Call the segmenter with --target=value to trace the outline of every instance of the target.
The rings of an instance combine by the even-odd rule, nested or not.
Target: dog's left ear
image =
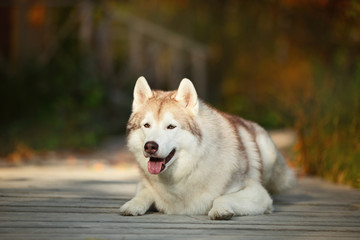
[[[183,104],[185,108],[186,108],[195,115],[197,114],[199,109],[199,105],[197,93],[193,84],[189,79],[184,78],[180,83],[175,99],[176,100]]]

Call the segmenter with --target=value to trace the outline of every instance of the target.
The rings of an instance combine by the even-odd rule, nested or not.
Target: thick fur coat
[[[207,214],[212,219],[229,219],[233,216],[262,214],[271,212],[273,208],[269,192],[279,192],[292,187],[295,181],[293,171],[288,168],[282,156],[265,130],[257,124],[239,117],[224,113],[215,109],[198,99],[196,91],[190,80],[183,78],[177,91],[152,91],[144,77],[140,77],[135,85],[132,111],[127,128],[127,136],[128,148],[134,155],[139,165],[142,176],[135,197],[123,205],[120,209],[121,215],[144,215],[153,204],[160,212],[168,214]]]

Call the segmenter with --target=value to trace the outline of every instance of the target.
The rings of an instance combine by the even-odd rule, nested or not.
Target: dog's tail
[[[288,167],[283,156],[282,155],[278,150],[277,152],[277,158],[274,166],[272,175],[270,179],[266,185],[266,189],[271,193],[277,193],[285,191],[293,187],[296,183],[296,179],[294,171]]]

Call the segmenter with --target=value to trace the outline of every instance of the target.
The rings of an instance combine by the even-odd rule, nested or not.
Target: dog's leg
[[[136,194],[134,198],[127,202],[122,206],[120,208],[120,214],[124,216],[133,216],[144,215],[146,212],[154,202],[154,200],[151,193],[147,188],[143,187],[139,184],[138,189],[139,189]]]
[[[214,200],[212,209],[209,211],[208,216],[213,220],[227,220],[232,218],[232,216],[253,215],[257,215],[267,213],[269,213],[273,210],[272,205],[272,200],[268,193],[261,184],[253,180],[248,180],[246,186],[240,191],[220,196]]]

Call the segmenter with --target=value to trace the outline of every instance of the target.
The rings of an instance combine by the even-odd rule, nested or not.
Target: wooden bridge
[[[149,213],[144,216],[136,217],[126,217],[118,215],[118,207],[133,196],[138,176],[137,169],[132,165],[109,165],[98,162],[72,163],[70,158],[66,164],[31,165],[18,167],[0,167],[0,240],[35,239],[81,239],[85,240],[126,239],[360,239],[360,192],[351,188],[330,184],[316,178],[301,178],[297,187],[293,191],[274,197],[275,210],[273,214],[258,216],[236,217],[229,221],[210,221],[207,216],[191,216],[165,215],[157,213]]]

